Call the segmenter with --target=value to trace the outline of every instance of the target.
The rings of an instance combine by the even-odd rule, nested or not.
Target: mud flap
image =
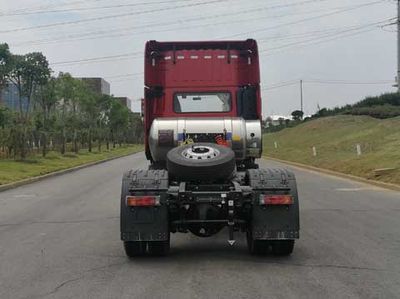
[[[299,204],[296,181],[293,173],[284,169],[268,169],[258,170],[252,169],[247,172],[250,185],[254,192],[251,224],[250,228],[254,239],[261,240],[276,240],[295,239],[299,238]],[[293,200],[293,204],[287,205],[260,205],[260,196],[265,195],[276,195],[278,194],[288,194],[292,196]]]
[[[124,174],[122,182],[121,199],[121,212],[120,216],[121,234],[122,241],[165,241],[169,239],[169,229],[168,210],[166,204],[167,200],[168,180],[168,173],[164,170],[137,170],[135,171],[130,171]],[[143,207],[128,207],[126,204],[126,195],[154,195],[160,197],[160,205]]]

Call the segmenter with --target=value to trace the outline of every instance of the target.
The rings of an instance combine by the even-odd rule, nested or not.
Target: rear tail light
[[[260,205],[292,205],[294,202],[294,200],[292,196],[290,195],[267,195],[263,194],[261,195],[260,196]]]
[[[132,207],[138,207],[155,206],[159,206],[160,204],[160,197],[158,196],[151,196],[145,195],[147,196],[126,196],[126,205]]]

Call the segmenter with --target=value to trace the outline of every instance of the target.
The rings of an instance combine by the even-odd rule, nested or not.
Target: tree
[[[126,128],[129,122],[129,112],[128,108],[124,106],[119,102],[114,100],[112,103],[110,111],[110,124],[111,138],[113,142],[113,147],[115,147],[116,143],[122,143],[121,136],[122,138],[123,129]]]
[[[93,141],[97,143],[100,152],[102,144],[106,141],[108,150],[111,141],[115,144],[142,142],[143,136],[143,124],[140,116],[129,111],[129,109],[110,96],[93,93],[81,80],[74,78],[69,73],[60,73],[57,78],[52,77],[47,60],[41,53],[31,53],[24,55],[13,55],[6,44],[0,44],[0,88],[7,84],[15,85],[18,93],[19,103],[15,111],[0,106],[0,144],[1,150],[16,159],[19,155],[23,161],[29,152],[27,147],[36,144],[45,157],[49,149],[49,144],[54,144],[61,149],[61,153],[65,154],[67,142],[72,142],[74,152],[78,153],[78,140],[81,139],[82,147],[87,145],[91,152]]]
[[[99,107],[97,107],[98,95],[88,90],[86,95],[85,97],[81,99],[81,105],[82,111],[84,115],[84,120],[83,124],[85,125],[87,131],[88,151],[92,153],[92,144],[94,132],[96,131],[96,126],[98,119],[98,117]]]
[[[304,112],[300,110],[296,110],[291,113],[293,120],[298,121],[298,120],[302,120],[304,113]]]
[[[90,92],[85,84],[81,80],[74,78],[68,73],[60,73],[57,78],[56,83],[56,92],[59,106],[58,113],[58,125],[60,129],[61,145],[60,150],[63,155],[66,150],[66,144],[68,133],[69,133],[72,140],[73,150],[76,154],[79,152],[78,141],[79,136],[86,121],[83,116],[82,107],[85,98]]]
[[[10,148],[9,147],[10,137],[10,129],[12,126],[12,120],[13,116],[11,111],[6,107],[4,107],[0,105],[0,145],[4,151],[2,152],[6,152],[6,147]]]
[[[129,121],[126,131],[127,129],[127,143],[141,143],[143,142],[144,134],[144,128],[142,119],[140,115],[140,114],[129,111]]]
[[[47,151],[48,135],[50,128],[50,124],[49,122],[51,110],[53,109],[57,102],[56,91],[56,78],[50,78],[50,80],[44,85],[39,86],[35,97],[35,101],[40,109],[41,131],[42,155],[45,158]]]
[[[273,120],[271,116],[267,116],[269,117],[266,117],[265,122],[265,127],[267,127],[267,128],[273,125]]]
[[[98,147],[99,153],[101,150],[102,142],[106,139],[107,149],[109,149],[109,135],[110,131],[109,128],[110,112],[113,100],[115,101],[112,96],[106,95],[99,95],[96,100],[96,105],[98,109],[97,114],[98,112],[97,121],[97,135]]]
[[[50,76],[50,70],[48,62],[45,56],[41,53],[34,52],[36,53],[29,53],[25,55],[11,55],[11,63],[12,67],[8,76],[10,81],[17,87],[19,98],[19,112],[17,122],[17,131],[19,143],[18,149],[19,148],[21,158],[23,161],[26,157],[27,129],[30,124],[30,109],[32,97],[39,86],[46,84]]]
[[[1,101],[1,91],[3,90],[7,83],[7,79],[9,74],[11,70],[11,54],[8,46],[5,42],[4,44],[0,44],[0,103]]]

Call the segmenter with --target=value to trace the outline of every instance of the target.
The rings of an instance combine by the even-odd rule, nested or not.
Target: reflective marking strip
[[[236,59],[238,58],[238,55],[231,55],[231,58]]]
[[[184,56],[177,56],[177,59],[184,59]]]
[[[189,57],[192,59],[198,59],[198,56],[196,55],[194,55]]]
[[[227,132],[226,135],[226,140],[232,140],[232,133],[231,132]]]
[[[178,133],[178,141],[183,141],[184,139],[184,134],[182,133]]]
[[[251,59],[252,58],[248,57],[248,62],[249,66],[251,63]]]
[[[164,59],[166,60],[170,60],[171,58],[171,56],[165,56]]]
[[[220,59],[224,59],[225,57],[225,55],[218,55],[217,58]]]
[[[213,57],[209,55],[207,55],[203,57],[205,58],[203,59],[211,59]]]

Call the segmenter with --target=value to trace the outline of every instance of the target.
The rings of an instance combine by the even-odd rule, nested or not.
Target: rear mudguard
[[[263,240],[274,240],[295,239],[299,238],[299,204],[296,181],[294,174],[288,170],[282,169],[251,169],[247,172],[249,184],[253,191],[253,204],[250,228],[254,239]],[[292,205],[279,205],[267,206],[259,204],[260,194],[290,194],[294,201]]]
[[[120,219],[121,239],[124,241],[165,241],[169,239],[169,225],[167,205],[164,203],[167,201],[168,181],[168,173],[164,170],[132,170],[123,175],[121,195],[121,210]],[[128,207],[126,204],[126,196],[131,195],[154,195],[160,196],[160,201],[161,205],[152,207]]]

